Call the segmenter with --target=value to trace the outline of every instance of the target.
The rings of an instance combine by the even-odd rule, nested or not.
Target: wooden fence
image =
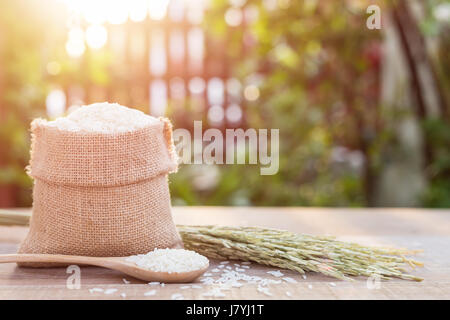
[[[104,24],[108,35],[105,52],[110,52],[113,60],[108,71],[111,80],[103,85],[94,84],[82,77],[83,82],[72,81],[64,89],[67,99],[67,106],[104,101],[117,102],[124,105],[135,107],[158,117],[169,112],[185,127],[190,128],[191,124],[182,121],[192,118],[186,116],[186,107],[196,120],[206,119],[206,126],[222,128],[245,126],[245,104],[242,96],[243,84],[237,79],[232,77],[232,67],[236,62],[229,59],[227,55],[227,43],[229,34],[244,27],[245,19],[237,26],[228,28],[226,35],[220,39],[209,34],[202,23],[202,17],[208,13],[206,7],[197,7],[193,15],[196,19],[189,19],[187,8],[177,8],[177,16],[170,14],[171,6],[179,5],[179,1],[171,1],[168,14],[162,20],[154,20],[147,14],[145,20],[138,22],[128,20],[121,25]],[[86,51],[81,58],[81,68],[88,68],[87,64],[93,49],[87,46]],[[81,27],[86,30],[88,22],[80,20]]]

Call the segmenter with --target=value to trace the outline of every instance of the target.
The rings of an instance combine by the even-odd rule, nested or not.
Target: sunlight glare
[[[83,16],[86,21],[91,24],[101,24],[105,22],[107,18],[106,13],[106,9],[108,6],[108,1],[106,0],[96,0],[88,3],[83,9]]]
[[[205,82],[202,78],[198,77],[193,77],[189,82],[189,89],[192,95],[200,95],[204,91],[206,86]]]
[[[244,97],[249,101],[255,101],[259,98],[260,92],[257,86],[253,85],[248,85],[244,90]]]
[[[169,0],[149,0],[148,4],[149,8],[149,15],[151,19],[156,20],[162,20],[166,15],[167,8],[169,3]]]
[[[79,43],[79,42],[70,41],[70,39],[66,44],[65,48],[70,57],[75,58],[82,56],[85,50],[85,46],[83,42]]]
[[[243,19],[243,15],[242,10],[235,8],[231,8],[227,10],[225,14],[225,20],[228,25],[232,27],[235,27],[241,24]]]
[[[225,112],[227,120],[230,122],[235,123],[240,122],[240,121],[242,117],[242,110],[239,105],[235,104],[229,105]]]
[[[64,92],[60,89],[54,89],[47,95],[46,100],[46,109],[48,117],[52,118],[56,118],[62,116],[64,113],[66,105],[66,97]]]
[[[150,86],[150,114],[156,117],[160,116],[164,116],[167,103],[167,89],[165,81],[160,79],[157,79],[152,82]]]
[[[147,16],[148,6],[148,1],[146,0],[131,0],[129,3],[129,11],[130,19],[135,22],[139,22],[145,20],[146,16]]]
[[[74,13],[83,13],[88,1],[86,0],[62,0],[62,1],[65,5],[69,11],[69,12]]]
[[[166,73],[167,65],[167,60],[165,48],[165,40],[164,31],[160,29],[155,29],[152,33],[151,41],[150,58],[150,70],[153,74],[157,76],[161,76]]]
[[[126,1],[122,0],[116,0],[112,1],[108,1],[106,5],[104,6],[104,10],[106,10],[107,14],[108,22],[112,24],[121,24],[126,22],[128,18],[128,5],[129,5]]]
[[[107,41],[107,32],[106,28],[100,25],[93,25],[88,27],[86,31],[86,41],[89,46],[93,49],[99,49],[105,45]]]
[[[101,24],[107,22],[114,24],[122,24],[126,22],[129,16],[131,21],[139,22],[145,20],[147,12],[152,20],[162,20],[166,15],[170,0],[60,0],[64,2],[70,12],[82,16],[89,24]],[[182,4],[184,8],[184,0],[181,0]]]
[[[68,33],[68,38],[70,41],[77,42],[83,42],[84,40],[84,33],[82,28],[78,27],[74,27],[70,29]]]
[[[74,27],[69,30],[68,37],[65,48],[70,57],[75,58],[77,58],[84,54],[85,49],[84,38],[84,34],[83,30],[79,27]]]
[[[209,108],[207,115],[209,122],[213,124],[219,124],[223,121],[224,117],[224,110],[222,106],[218,105],[214,105]]]

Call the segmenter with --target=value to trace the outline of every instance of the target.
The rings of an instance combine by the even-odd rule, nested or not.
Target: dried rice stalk
[[[326,237],[297,234],[281,230],[252,227],[187,226],[178,224],[178,228],[186,249],[193,250],[208,257],[223,260],[231,259],[255,262],[261,264],[297,271],[302,274],[308,271],[318,272],[326,275],[345,280],[351,280],[350,276],[362,276],[369,277],[377,274],[382,279],[398,278],[417,281],[422,281],[423,279],[406,273],[404,266],[409,265],[413,267],[424,265],[419,262],[405,258],[405,256],[419,252],[402,249],[375,247],[367,247],[354,243],[339,241],[331,237]]]
[[[338,241],[331,237],[326,237],[297,234],[281,230],[251,227],[186,226],[179,224],[178,228],[186,249],[190,249],[211,258],[223,260],[231,259],[255,262],[266,265],[298,271],[303,274],[308,271],[313,271],[341,279],[352,279],[348,276],[364,276],[368,277],[376,274],[382,279],[398,278],[417,281],[422,281],[423,279],[406,273],[404,266],[423,266],[422,263],[404,257],[419,252],[403,249],[368,247],[353,243]],[[28,225],[30,213],[0,209],[0,225]]]

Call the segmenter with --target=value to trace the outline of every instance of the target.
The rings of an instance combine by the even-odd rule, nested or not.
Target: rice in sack
[[[28,235],[19,248],[19,253],[39,253],[96,256],[127,256],[149,252],[157,248],[179,248],[183,245],[172,219],[167,175],[177,170],[177,161],[172,138],[172,129],[169,120],[153,118],[141,112],[115,104],[101,103],[79,108],[67,117],[49,121],[37,119],[31,123],[32,136],[31,157],[28,173],[34,179],[33,200],[33,212]],[[49,265],[24,263],[23,266],[44,266]]]

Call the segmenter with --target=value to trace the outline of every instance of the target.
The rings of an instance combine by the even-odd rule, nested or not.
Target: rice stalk
[[[343,280],[351,280],[351,277],[362,276],[368,277],[376,275],[385,280],[396,278],[418,281],[423,281],[419,277],[408,274],[404,267],[422,267],[423,263],[405,257],[420,252],[404,249],[380,247],[368,247],[354,243],[339,241],[332,237],[297,234],[282,230],[253,227],[185,226],[179,224],[178,229],[182,237],[186,249],[193,250],[208,257],[223,260],[233,260],[252,261],[257,263],[274,267],[293,270],[303,274],[307,272],[317,272]],[[30,216],[28,211],[6,210],[0,209],[0,225],[28,225]]]
[[[381,247],[370,247],[349,242],[339,241],[332,237],[316,236],[295,233],[274,229],[251,227],[196,226],[178,225],[178,229],[181,235],[186,249],[193,250],[210,258],[222,260],[235,260],[250,261],[269,266],[292,270],[302,273],[309,272],[317,272],[343,280],[352,280],[351,277],[362,276],[368,277],[376,275],[385,280],[397,278],[416,281],[422,281],[423,279],[407,273],[403,266],[413,267],[424,265],[420,262],[405,257],[420,252],[404,249]]]

